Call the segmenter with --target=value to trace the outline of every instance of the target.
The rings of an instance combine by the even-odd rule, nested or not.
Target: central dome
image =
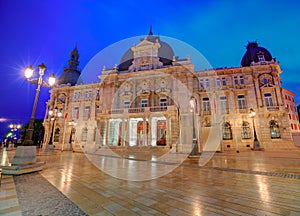
[[[165,42],[161,41],[159,36],[153,36],[151,28],[147,37],[146,36],[146,40],[151,42],[154,43],[158,42],[160,44],[160,48],[158,49],[158,53],[159,61],[163,63],[163,65],[171,65],[174,54],[174,52],[170,45]],[[134,56],[133,52],[130,47],[130,49],[127,50],[122,57],[118,68],[120,72],[121,71],[125,71],[128,70],[129,66],[131,66],[133,62],[134,58]],[[142,38],[141,40],[142,42],[145,38]]]

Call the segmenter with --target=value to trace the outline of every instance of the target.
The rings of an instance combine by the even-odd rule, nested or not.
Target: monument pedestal
[[[37,162],[36,159],[36,146],[18,146],[17,148],[13,159],[11,165],[7,166],[2,166],[2,174],[17,175],[34,172],[42,170],[44,165],[45,165],[45,162]]]

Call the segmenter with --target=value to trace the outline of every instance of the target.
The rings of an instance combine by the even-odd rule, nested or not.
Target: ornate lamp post
[[[38,98],[41,86],[48,87],[50,87],[54,85],[55,81],[55,76],[52,74],[49,78],[49,84],[45,83],[42,78],[46,69],[46,67],[43,63],[38,66],[39,68],[39,78],[37,79],[29,79],[32,77],[34,70],[35,69],[31,66],[28,66],[25,71],[26,82],[27,81],[38,85],[36,91],[33,107],[31,116],[29,124],[28,129],[26,129],[26,134],[25,138],[24,145],[32,145],[33,143],[32,137],[34,128],[34,118],[36,110],[37,102],[38,102]]]
[[[56,119],[62,117],[62,112],[60,110],[59,111],[57,107],[55,107],[54,110],[49,110],[49,113],[48,111],[50,118],[50,120],[53,122],[52,125],[51,133],[49,141],[49,147],[47,148],[53,149],[53,140],[54,128]]]
[[[196,102],[194,97],[192,96],[190,99],[190,111],[192,114],[192,129],[193,127],[192,131],[193,135],[191,136],[193,137],[192,150],[190,154],[189,153],[189,157],[199,157],[200,155],[198,148],[196,133],[194,120],[195,116],[195,112]]]
[[[260,146],[260,144],[258,140],[255,126],[255,122],[254,119],[256,114],[254,110],[251,108],[250,107],[250,111],[249,115],[251,119],[252,118],[253,129],[254,131],[254,142],[252,150],[262,150]]]

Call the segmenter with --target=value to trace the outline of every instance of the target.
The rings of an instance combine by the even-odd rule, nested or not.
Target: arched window
[[[223,140],[231,140],[232,138],[232,133],[231,126],[229,122],[225,122],[223,125]]]
[[[54,142],[59,142],[60,130],[61,129],[57,128],[55,129],[54,138]]]
[[[243,121],[242,125],[242,129],[241,133],[242,139],[249,139],[251,138],[251,134],[250,125],[248,122],[244,121]]]
[[[82,141],[87,141],[87,135],[88,129],[87,128],[83,128],[82,131]]]
[[[269,124],[270,124],[270,134],[272,139],[280,138],[281,136],[280,134],[278,122],[274,120],[271,120]]]

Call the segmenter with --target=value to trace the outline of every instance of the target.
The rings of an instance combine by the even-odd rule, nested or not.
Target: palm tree
[[[33,140],[34,145],[36,145],[40,146],[40,145],[43,140],[44,136],[44,132],[43,119],[35,119],[34,124],[34,129],[32,138]],[[20,134],[21,138],[21,142],[23,142],[25,138],[26,129],[28,128],[29,124],[29,123],[22,125]]]

